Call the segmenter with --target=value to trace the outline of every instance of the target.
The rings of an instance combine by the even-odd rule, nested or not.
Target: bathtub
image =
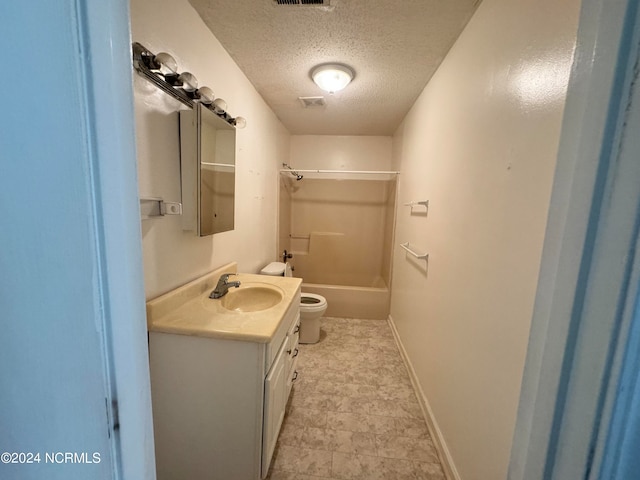
[[[387,319],[389,314],[390,294],[389,290],[387,286],[366,287],[361,286],[335,285],[308,283],[302,283],[302,291],[321,295],[326,298],[328,306],[325,316],[334,317],[368,319]]]

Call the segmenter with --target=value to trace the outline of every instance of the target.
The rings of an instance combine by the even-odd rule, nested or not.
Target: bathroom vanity
[[[242,274],[229,278],[241,282],[240,288],[231,288],[224,297],[215,300],[208,298],[222,273],[236,273],[236,264],[230,264],[147,303],[152,398],[157,474],[158,480],[257,480],[266,477],[296,371],[301,279]]]

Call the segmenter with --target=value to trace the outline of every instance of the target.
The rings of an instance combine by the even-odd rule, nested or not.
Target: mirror
[[[183,229],[196,232],[201,237],[234,229],[235,171],[235,128],[203,105],[196,103],[192,110],[180,112],[181,173],[182,181]]]

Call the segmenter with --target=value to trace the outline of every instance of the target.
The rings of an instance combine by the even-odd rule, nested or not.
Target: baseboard
[[[422,389],[412,364],[402,343],[391,315],[388,315],[388,322],[392,331],[403,360],[408,371],[411,382],[417,397],[425,419],[429,432],[437,451],[445,476],[447,480],[461,480],[456,468],[441,431],[431,409],[427,398]]]

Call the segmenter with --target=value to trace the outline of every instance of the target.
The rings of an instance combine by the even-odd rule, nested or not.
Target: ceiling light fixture
[[[350,67],[339,64],[323,64],[313,68],[311,72],[311,76],[314,82],[323,90],[332,94],[345,88],[351,81],[354,77],[354,72]]]

